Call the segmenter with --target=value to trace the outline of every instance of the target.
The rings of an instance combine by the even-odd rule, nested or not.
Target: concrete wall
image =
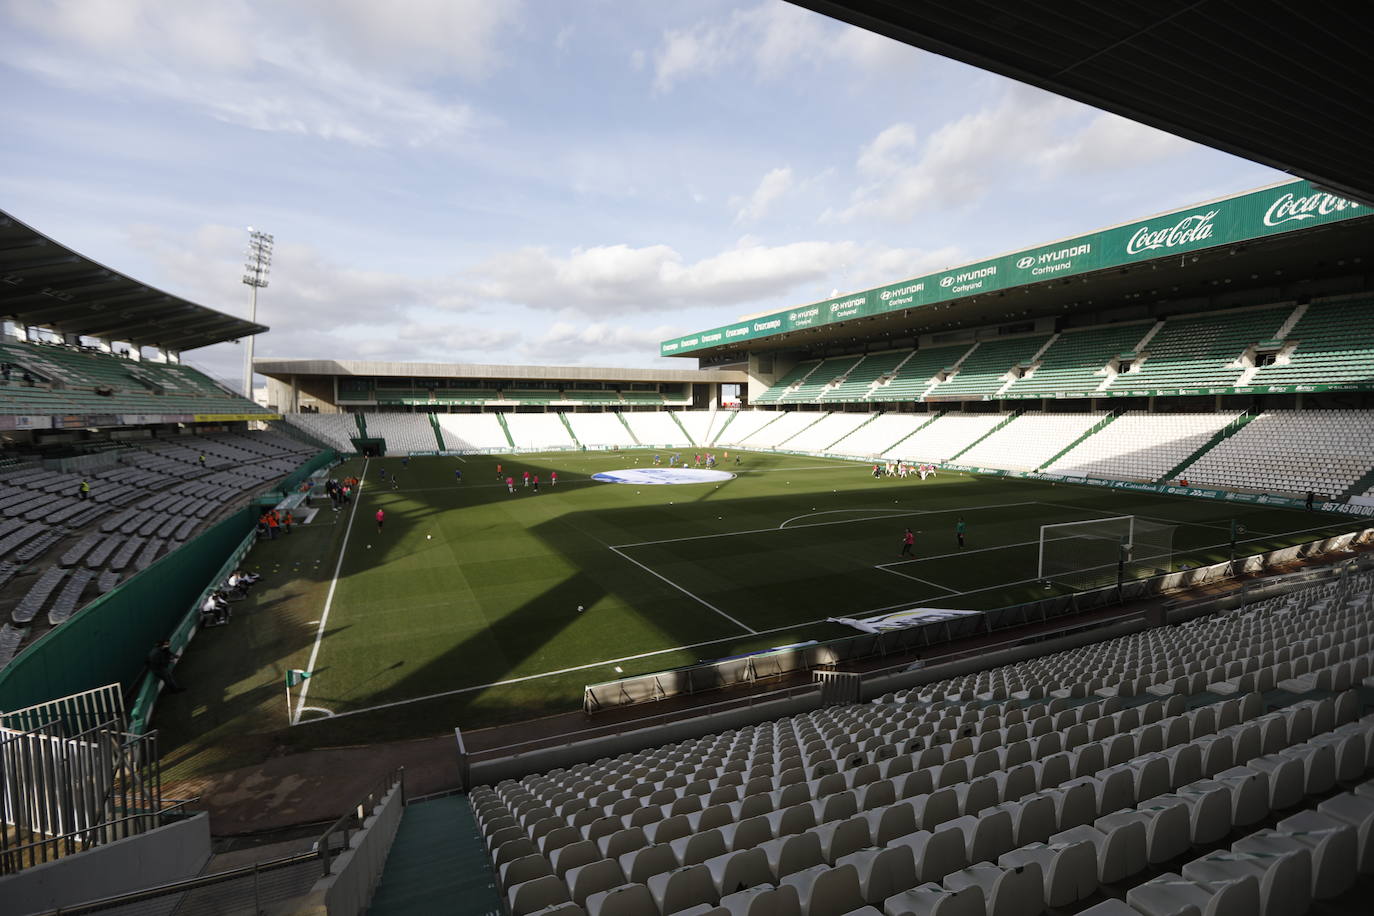
[[[640,729],[472,763],[470,767],[470,784],[497,784],[502,780],[595,760],[604,757],[684,740],[815,710],[822,704],[818,685],[815,690],[809,690],[787,698],[738,707],[698,717],[673,721]]]
[[[363,829],[350,838],[350,849],[337,857],[331,865],[331,874],[317,882],[306,899],[304,909],[309,910],[309,903],[322,901],[329,916],[358,916],[365,913],[378,883],[404,811],[403,788],[399,783],[384,797],[364,823]],[[294,911],[304,911],[299,905]]]
[[[190,878],[199,874],[211,855],[208,814],[200,813],[189,819],[167,825],[142,835],[98,847],[0,879],[0,913],[10,916],[44,912]]]

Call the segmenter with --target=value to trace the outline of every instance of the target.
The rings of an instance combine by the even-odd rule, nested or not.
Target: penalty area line
[[[739,620],[696,595],[639,561],[634,559],[615,547],[608,547],[615,553],[649,573],[668,585],[733,623],[748,633],[757,635],[758,631],[744,624]]]

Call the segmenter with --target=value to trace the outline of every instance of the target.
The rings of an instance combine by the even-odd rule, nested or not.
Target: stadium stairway
[[[1049,467],[1084,441],[1099,432],[1121,415],[1122,411],[1114,410],[1105,417],[1036,468],[1037,472]]]
[[[466,796],[456,795],[406,806],[378,886],[368,909],[369,916],[412,916],[416,914],[447,914],[451,916],[501,916],[502,905],[490,867],[490,862]]]
[[[677,411],[668,411],[669,415],[681,431],[686,440],[694,447],[698,445],[690,434],[677,415]]]
[[[642,444],[625,418],[622,412],[616,410],[615,414],[621,424],[625,429],[631,440],[635,446],[642,446]]]
[[[1221,442],[1238,432],[1259,415],[1247,410],[1213,436],[1199,448],[1167,473],[1154,482],[1162,484],[1181,476],[1184,471],[1200,459],[1209,451]]]
[[[502,431],[509,445],[512,449],[516,448],[514,440],[511,434],[506,420],[503,414],[497,413],[496,415]]]
[[[1345,499],[1354,496],[1364,495],[1374,488],[1374,467],[1372,467],[1365,474],[1358,479],[1348,488],[1340,494],[1336,494],[1336,498],[1341,499]]]
[[[431,413],[426,415],[432,427],[440,452],[446,450],[445,442],[443,438],[442,431],[439,425],[435,414]]]
[[[948,462],[954,462],[961,456],[971,450],[980,443],[1025,413],[1025,409],[1018,409],[1011,412],[1007,417],[970,443],[947,459]]]

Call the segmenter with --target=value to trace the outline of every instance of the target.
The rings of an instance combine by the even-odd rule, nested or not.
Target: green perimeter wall
[[[146,674],[145,658],[154,641],[169,637],[208,584],[254,528],[258,510],[248,506],[220,522],[79,611],[72,618],[34,642],[0,672],[0,710],[13,710],[115,682],[121,683],[127,696]]]

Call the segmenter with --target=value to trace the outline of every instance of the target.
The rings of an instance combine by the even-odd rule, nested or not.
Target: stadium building
[[[1132,51],[1188,66],[1181,27],[1220,37],[1191,7],[1083,32],[1095,11],[1039,40],[1040,61],[1006,50],[1023,28],[995,7],[977,30],[944,4],[905,13],[887,4],[801,4],[1309,176],[686,334],[659,345],[684,368],[549,367],[259,358],[268,404],[260,407],[182,360],[197,348],[269,330],[150,288],[0,213],[0,405],[0,913],[467,913],[561,916],[1009,914],[1364,913],[1374,884],[1374,368],[1374,181],[1347,139],[1311,147],[1259,136],[1231,117],[1236,80],[1168,95],[1155,85],[1084,81],[1092,68],[1133,72]],[[1253,51],[1263,29],[1220,35]],[[1279,69],[1254,76],[1285,98]],[[259,832],[274,845],[224,838]]]

